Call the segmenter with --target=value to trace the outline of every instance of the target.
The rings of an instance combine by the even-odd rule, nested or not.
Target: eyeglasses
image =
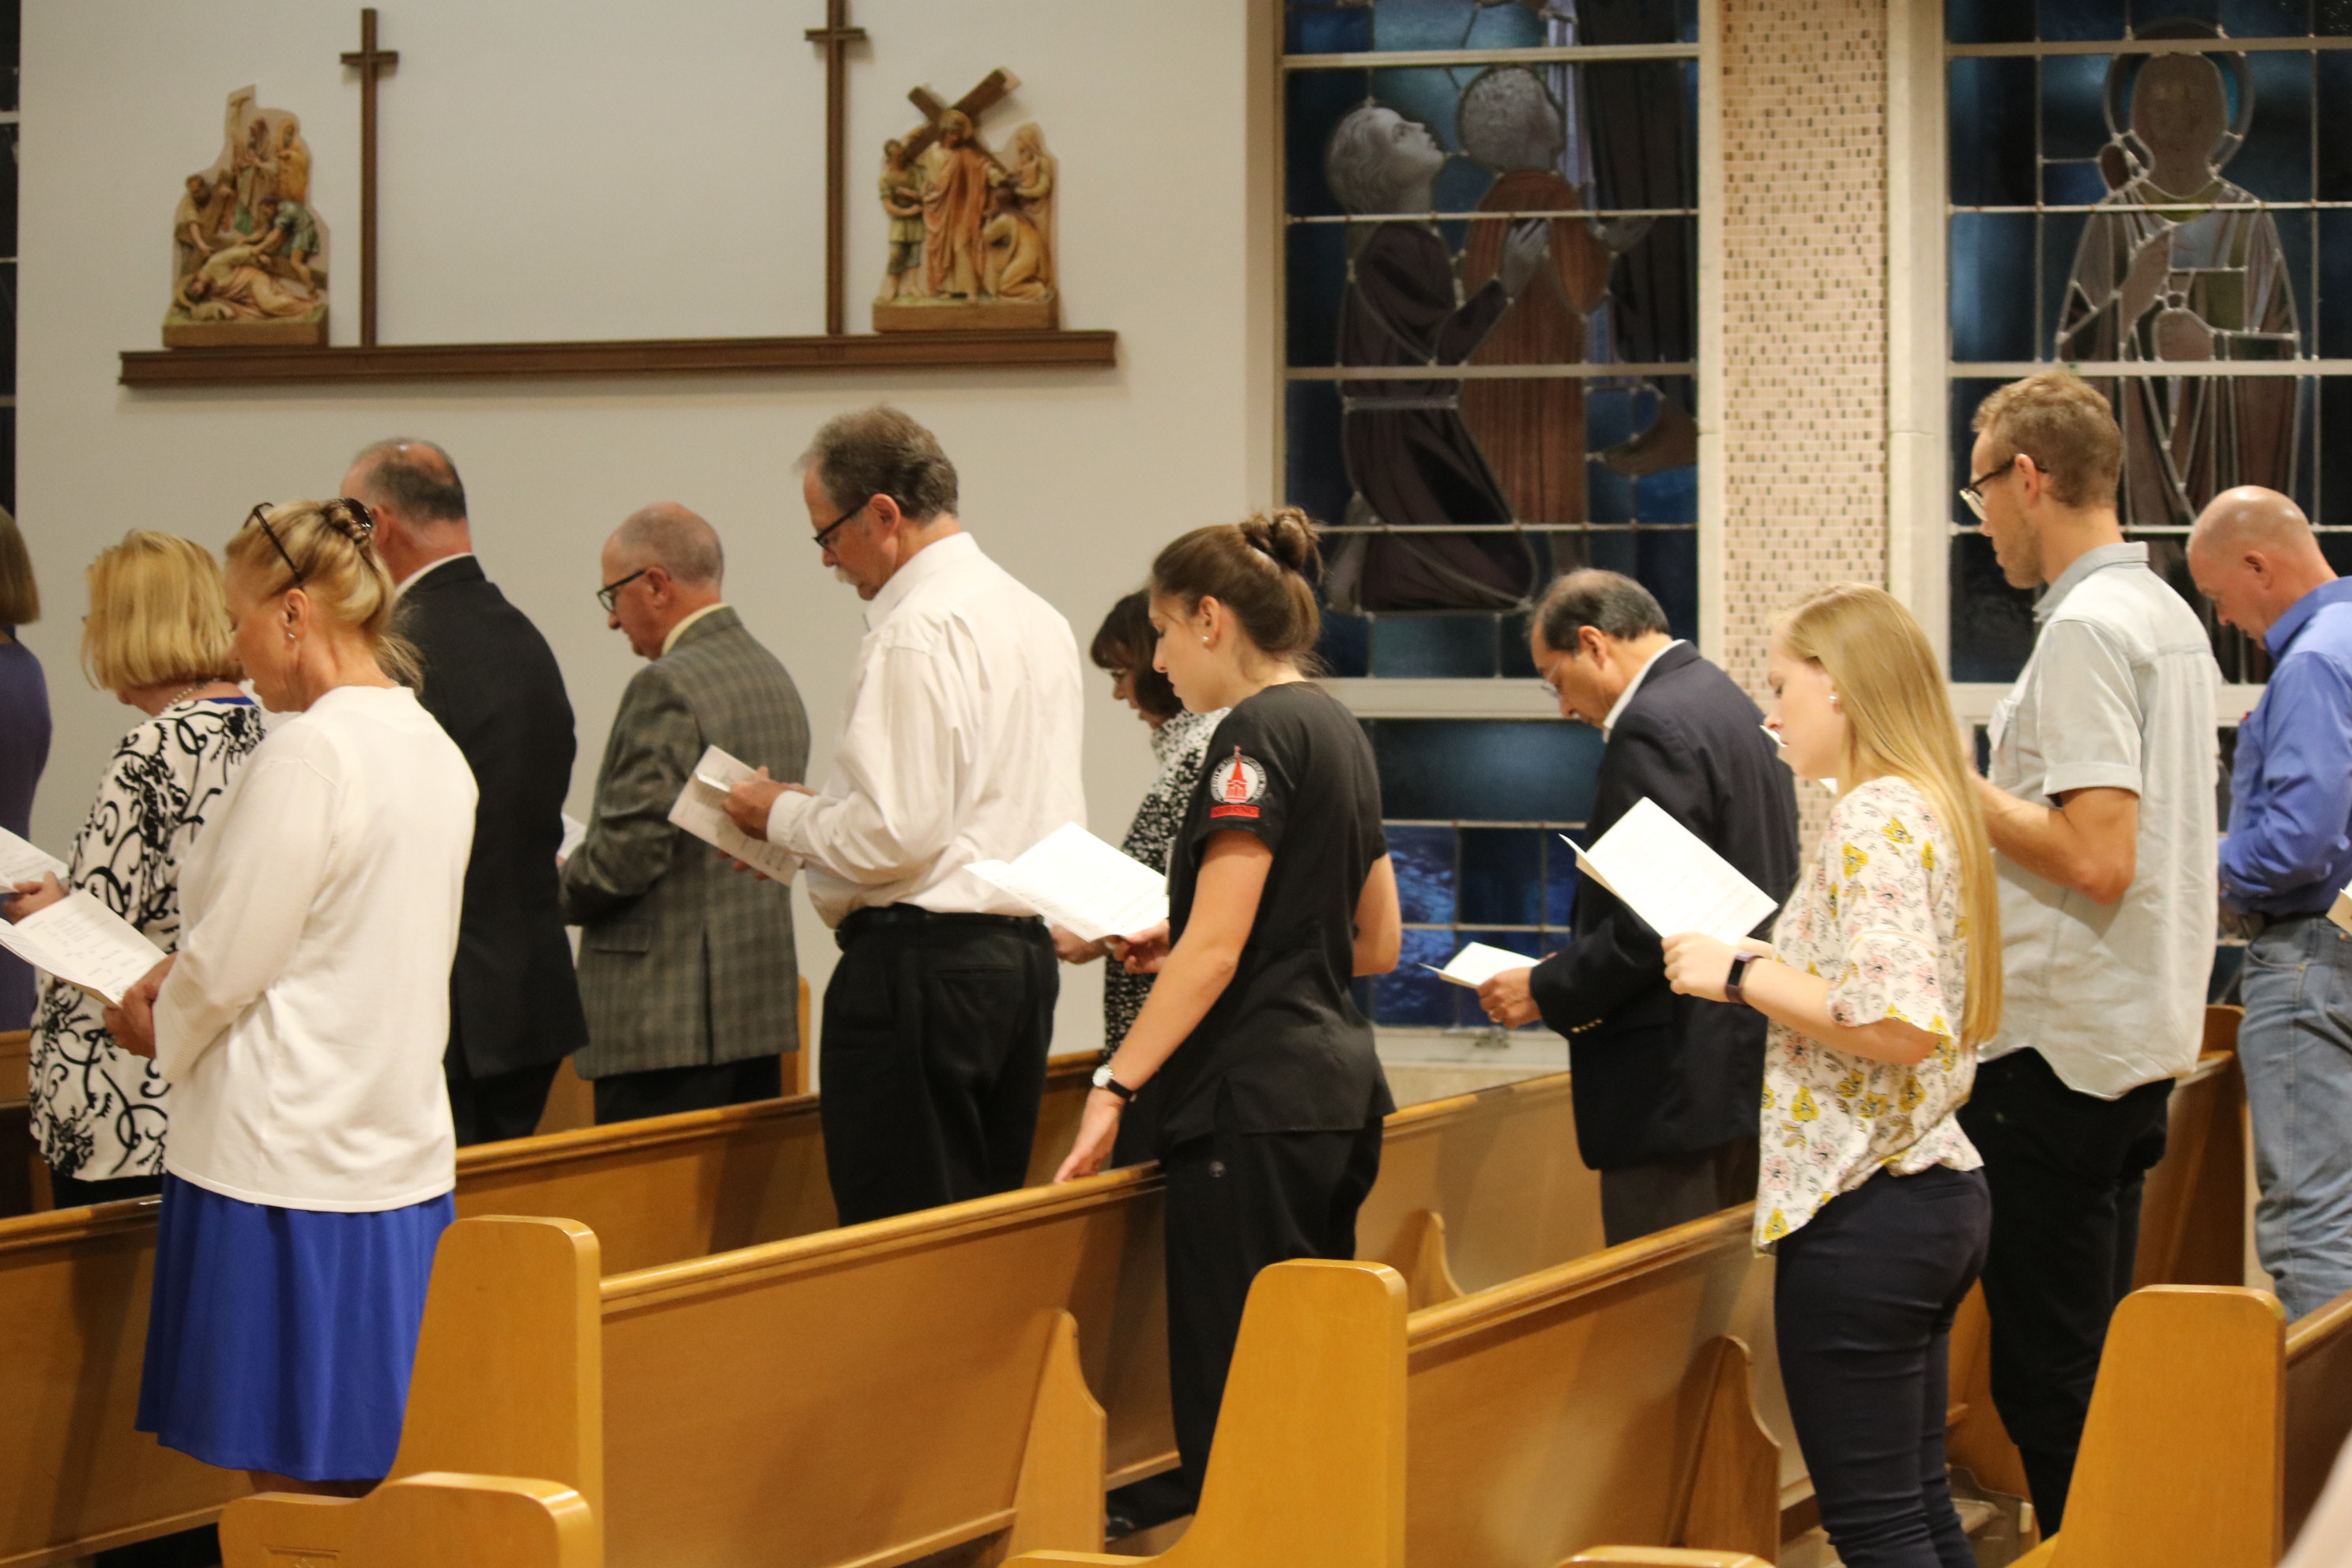
[[[376,526],[371,513],[362,501],[348,498],[340,498],[320,504],[320,518],[362,550],[367,547]],[[288,589],[305,584],[309,573],[296,562],[267,519],[274,503],[257,503],[246,521],[247,526],[258,526],[273,545],[293,576]]]
[[[850,511],[841,513],[831,522],[814,533],[814,540],[821,552],[830,550],[830,537],[852,519],[866,510],[871,500]]]
[[[601,587],[596,594],[597,600],[608,615],[615,611],[618,593],[629,584],[644,576],[654,568],[648,565]]]
[[[2023,454],[2013,454],[2011,458],[1982,475],[1977,477],[1959,489],[1958,493],[1979,522],[1985,521],[1987,516],[1981,488],[2012,468]]]

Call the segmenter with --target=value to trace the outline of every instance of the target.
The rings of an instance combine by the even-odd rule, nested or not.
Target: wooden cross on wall
[[[826,333],[837,336],[845,332],[845,155],[848,45],[866,40],[865,29],[849,25],[847,0],[827,0],[827,22],[823,27],[808,29],[804,37],[824,48],[826,73]]]
[[[362,346],[373,346],[377,341],[376,291],[377,171],[377,91],[379,73],[397,66],[398,52],[377,48],[377,11],[372,6],[361,10],[361,49],[341,54],[341,64],[360,71],[362,116],[361,163],[360,306],[360,340]]]

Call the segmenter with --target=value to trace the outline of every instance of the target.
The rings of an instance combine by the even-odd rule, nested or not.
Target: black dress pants
[[[896,905],[852,913],[837,933],[842,957],[826,988],[823,1016],[820,1110],[828,1173],[840,1224],[852,1225],[1024,1186],[1034,1145],[1059,982],[1054,948],[1040,920],[987,915],[940,915]]]
[[[1982,1173],[1936,1166],[1909,1177],[1881,1173],[1835,1198],[1778,1244],[1774,1309],[1780,1372],[1797,1437],[1811,1476],[1824,1529],[1846,1568],[1974,1568],[1975,1557],[1950,1499],[1945,1459],[1948,1334],[1955,1314],[1984,1263],[1992,1206]]]
[[[84,1179],[55,1171],[53,1166],[49,1174],[53,1206],[61,1209],[161,1195],[162,1175]]]
[[[548,1095],[561,1060],[499,1074],[474,1077],[460,1047],[453,1045],[445,1057],[445,1075],[458,1147],[532,1136],[544,1112]]]
[[[608,1076],[592,1080],[595,1124],[603,1125],[778,1098],[782,1093],[781,1057],[771,1055],[721,1064],[652,1069]]]
[[[1963,1129],[1984,1158],[1996,1217],[1983,1279],[1990,1326],[1990,1384],[1996,1407],[2021,1458],[2044,1538],[2059,1530],[2109,1319],[2132,1283],[2145,1174],[2165,1152],[2170,1079],[2143,1085],[2111,1101],[2068,1089],[2038,1051],[2028,1047],[1979,1066],[1971,1100],[1958,1113]]]
[[[1756,1138],[1742,1138],[1708,1151],[1601,1171],[1599,1182],[1605,1245],[1613,1247],[1754,1199],[1757,1188],[1759,1143]]]
[[[1292,1258],[1353,1258],[1357,1214],[1378,1173],[1384,1129],[1379,1119],[1354,1131],[1246,1132],[1235,1131],[1223,1104],[1214,1133],[1182,1143],[1161,1157],[1165,1188],[1165,1265],[1171,1404],[1184,1487],[1196,1505],[1250,1287],[1261,1268]]]

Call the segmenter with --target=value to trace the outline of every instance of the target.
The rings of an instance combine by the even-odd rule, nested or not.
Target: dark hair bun
[[[1321,563],[1316,527],[1304,512],[1293,508],[1285,508],[1269,514],[1256,514],[1238,525],[1244,542],[1287,570],[1312,580],[1319,576]]]

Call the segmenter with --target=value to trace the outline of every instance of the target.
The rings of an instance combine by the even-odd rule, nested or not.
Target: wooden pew
[[[243,1480],[165,1448],[133,1429],[150,1291],[154,1199],[0,1219],[0,1568],[61,1561],[206,1522],[246,1487]],[[577,1219],[598,1234],[606,1268],[630,1270],[826,1229],[835,1221],[824,1166],[817,1097],[804,1096],[466,1149],[458,1153],[460,1216],[522,1211]],[[1054,1058],[1042,1113],[1031,1179],[1048,1178],[1068,1142],[1087,1090],[1093,1052]]]
[[[1322,1333],[1354,1333],[1367,1342],[1349,1353],[1285,1354],[1310,1341],[1307,1328],[1260,1311],[1265,1299],[1304,1265],[1268,1269],[1252,1294],[1198,1516],[1185,1536],[1157,1560],[1172,1568],[1247,1568],[1385,1562],[1402,1568],[1542,1568],[1598,1542],[1647,1543],[1642,1552],[1593,1561],[1673,1562],[1656,1548],[1700,1548],[1696,1564],[1771,1559],[1780,1547],[1780,1447],[1758,1419],[1746,1345],[1731,1331],[1767,1332],[1771,1266],[1749,1247],[1753,1215],[1745,1205],[1527,1278],[1414,1310],[1400,1332],[1366,1316]],[[1395,1431],[1369,1430],[1393,1405],[1363,1405],[1360,1391],[1403,1372],[1402,1418]],[[1135,1560],[1050,1550],[1018,1559],[1032,1568],[1101,1568]],[[1340,1472],[1299,1469],[1291,1455],[1352,1444],[1357,1462]],[[1403,1539],[1360,1531],[1394,1518]],[[1379,1374],[1361,1369],[1376,1346],[1384,1352]]]
[[[978,1562],[1032,1548],[1100,1546],[1103,1486],[1164,1469],[1174,1458],[1167,1406],[1159,1172],[1144,1167],[607,1278],[602,1282],[605,1555],[613,1564],[757,1561],[776,1565],[892,1564],[942,1552]],[[1573,1154],[1572,1108],[1563,1082],[1515,1085],[1403,1110],[1388,1125],[1398,1157],[1385,1165],[1360,1226],[1365,1246],[1428,1253],[1434,1228],[1422,1216],[1444,1207],[1467,1256],[1501,1268],[1546,1246],[1577,1247],[1597,1224],[1597,1182]],[[1520,1210],[1554,1216],[1530,1241],[1470,1244],[1493,1227],[1516,1228]],[[579,1479],[494,1457],[478,1468],[579,1487]],[[292,1551],[300,1541],[272,1524],[257,1543]],[[1580,1191],[1591,1218],[1573,1220]]]
[[[2352,1290],[2291,1324],[2285,1341],[2285,1429],[2283,1488],[2283,1544],[2291,1544],[2300,1533],[2326,1481],[2337,1454],[2352,1436]]]

